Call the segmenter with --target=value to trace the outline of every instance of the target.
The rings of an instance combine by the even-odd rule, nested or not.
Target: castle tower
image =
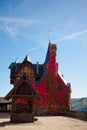
[[[49,43],[49,44],[46,57],[45,62],[45,64],[47,64],[48,69],[49,67],[48,72],[53,74],[56,75],[57,75],[58,69],[58,63],[56,61],[56,54],[57,48],[56,44]]]

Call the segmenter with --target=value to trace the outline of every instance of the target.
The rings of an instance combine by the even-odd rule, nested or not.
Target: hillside
[[[71,99],[71,110],[83,111],[87,111],[87,98],[75,98]]]

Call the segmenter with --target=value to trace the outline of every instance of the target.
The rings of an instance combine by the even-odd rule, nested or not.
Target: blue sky
[[[87,0],[0,0],[0,55],[0,96],[5,96],[13,86],[11,85],[10,84],[10,71],[8,67],[12,61],[13,63],[17,58],[18,62],[22,62],[26,55],[28,54],[30,58],[32,63],[36,63],[38,61],[42,64],[44,63],[46,55],[48,44],[50,39],[52,43],[56,43],[57,45],[57,61],[59,64],[59,70],[61,74],[63,74],[66,81],[71,83],[72,88],[72,92],[71,96],[72,98],[76,98],[87,97],[87,68],[86,70],[87,64]]]

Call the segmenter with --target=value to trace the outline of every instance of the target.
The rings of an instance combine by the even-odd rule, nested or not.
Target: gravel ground
[[[5,113],[0,113],[0,130],[87,130],[87,122],[85,121],[83,121],[71,118],[59,116],[55,116],[43,117],[35,117],[38,118],[38,121],[36,121],[33,123],[25,123],[17,124],[13,124],[8,121],[10,121],[9,114]]]

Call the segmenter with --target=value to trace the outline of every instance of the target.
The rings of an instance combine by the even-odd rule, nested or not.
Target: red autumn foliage
[[[16,104],[21,104],[28,105],[28,101],[26,99],[22,98],[17,98],[15,102],[13,103]]]

